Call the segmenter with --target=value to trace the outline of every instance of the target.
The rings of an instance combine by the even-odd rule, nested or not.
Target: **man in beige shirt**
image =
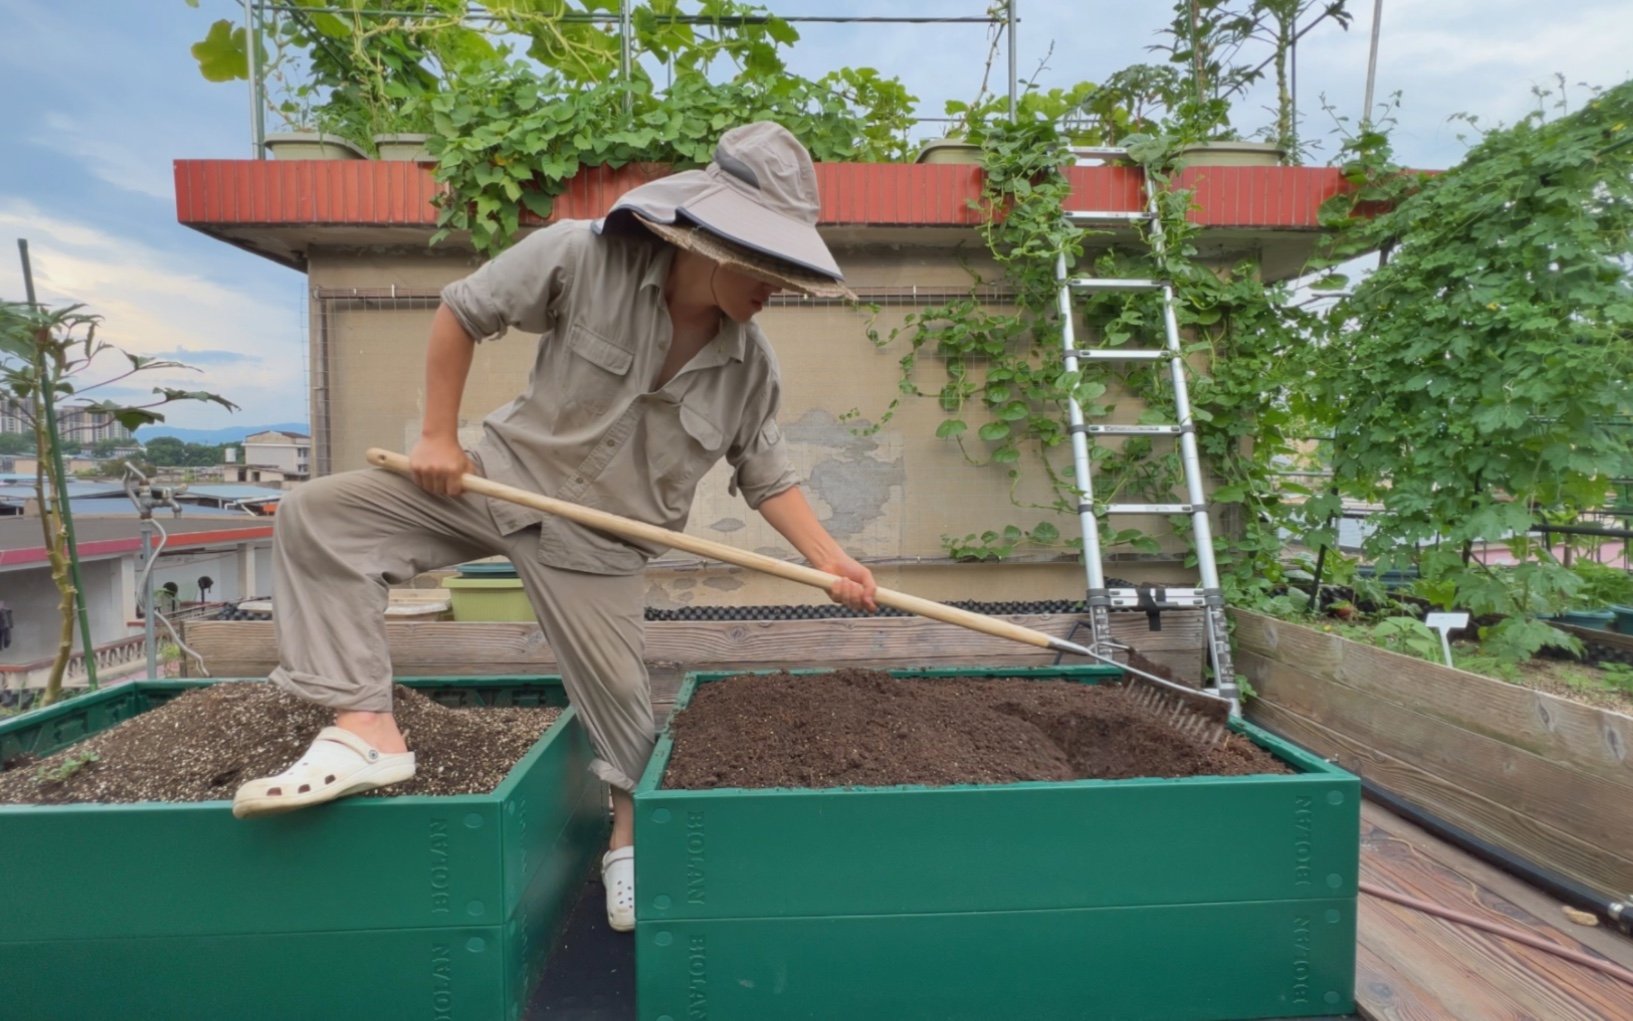
[[[406,779],[415,767],[391,713],[391,671],[382,618],[389,585],[430,569],[498,553],[513,561],[598,755],[592,767],[612,788],[614,822],[610,848],[602,863],[611,925],[633,928],[633,790],[656,742],[643,656],[644,564],[663,550],[462,490],[465,472],[673,529],[683,529],[698,480],[723,456],[733,468],[731,485],[814,566],[839,577],[831,598],[857,609],[874,610],[874,578],[825,531],[803,495],[775,417],[781,395],[776,360],[753,317],[783,287],[818,296],[850,296],[816,226],[818,203],[814,169],[804,147],[779,125],[758,122],[726,133],[708,169],[677,174],[633,190],[601,221],[562,221],[535,233],[446,290],[431,327],[423,431],[409,458],[413,481],[376,469],[317,479],[287,495],[278,512],[274,554],[275,603],[281,662],[271,679],[286,689],[337,712],[304,757],[282,775],[250,781],[237,791],[233,812],[241,818],[287,811]],[[514,328],[541,336],[527,391],[486,418],[482,442],[467,452],[457,438],[458,411],[476,345]]]

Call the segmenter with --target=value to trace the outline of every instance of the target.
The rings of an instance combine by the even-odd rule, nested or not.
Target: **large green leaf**
[[[190,51],[198,63],[201,74],[209,81],[216,82],[248,79],[248,59],[245,28],[223,19],[212,24],[205,39],[193,45]]]

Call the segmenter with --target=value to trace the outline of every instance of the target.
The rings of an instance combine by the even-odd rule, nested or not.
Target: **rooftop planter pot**
[[[422,133],[398,133],[376,134],[373,138],[380,160],[395,161],[434,162],[434,158],[430,153],[427,146],[429,135]]]
[[[356,798],[268,819],[236,821],[225,802],[0,807],[0,857],[18,880],[0,884],[0,967],[8,977],[0,1012],[9,1021],[56,1019],[450,1018],[510,1021],[520,1016],[580,882],[604,844],[605,786],[586,771],[593,752],[573,710],[568,709],[490,795]],[[0,725],[0,761],[24,751],[46,754],[212,681],[142,681],[105,689]],[[562,689],[556,678],[402,679],[444,704],[565,705]]]
[[[275,160],[312,160],[367,159],[367,154],[356,145],[335,135],[312,131],[271,133],[264,138],[264,144]]]
[[[660,787],[673,743],[665,734],[636,791],[637,1007],[643,1021],[861,1017],[1117,1018],[1121,1021],[1181,1021],[1345,1014],[1353,1009],[1360,797],[1358,779],[1247,724],[1233,726],[1300,772],[1282,775],[933,787],[671,790]],[[1103,667],[894,671],[897,677],[1027,677],[1095,683],[1117,672]],[[688,674],[675,707],[683,713],[697,687],[732,674]]]
[[[959,137],[945,137],[926,142],[915,159],[916,164],[980,164],[982,160],[982,148]]]
[[[1258,167],[1279,166],[1285,153],[1283,149],[1271,143],[1240,141],[1211,141],[1181,145],[1176,162],[1176,170],[1191,167]]]

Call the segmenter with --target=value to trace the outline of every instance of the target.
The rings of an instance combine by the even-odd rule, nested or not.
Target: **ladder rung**
[[[1161,608],[1177,607],[1181,608],[1202,607],[1206,605],[1205,590],[1197,588],[1169,588],[1157,591],[1156,605]],[[1140,602],[1138,590],[1129,588],[1111,588],[1106,591],[1110,604],[1114,608],[1131,608],[1140,606]]]
[[[1067,284],[1074,289],[1083,290],[1114,291],[1119,290],[1132,291],[1158,290],[1166,286],[1163,281],[1152,279],[1130,279],[1077,277],[1068,279]]]
[[[1081,427],[1085,433],[1115,436],[1169,435],[1178,435],[1186,431],[1183,426],[1166,424],[1154,425],[1124,424],[1112,424],[1108,425],[1088,425]]]
[[[1106,508],[1107,512],[1115,514],[1147,514],[1162,515],[1185,514],[1192,513],[1200,508],[1190,504],[1109,504]]]
[[[1072,350],[1065,353],[1075,358],[1100,361],[1115,361],[1119,360],[1136,361],[1154,361],[1174,357],[1174,353],[1164,350],[1105,348]]]
[[[1144,211],[1083,211],[1067,210],[1065,215],[1069,222],[1076,224],[1097,223],[1132,223],[1151,219],[1151,213]]]

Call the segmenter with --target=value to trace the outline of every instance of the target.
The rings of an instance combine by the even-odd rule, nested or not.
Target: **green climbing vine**
[[[1064,217],[1070,185],[1060,169],[1069,159],[1061,128],[1045,115],[987,124],[981,134],[985,174],[982,237],[1011,294],[1012,308],[990,304],[979,293],[988,282],[978,276],[970,295],[907,315],[899,328],[872,336],[876,345],[906,340],[908,351],[899,361],[902,397],[933,397],[944,414],[936,435],[956,444],[970,464],[1002,469],[1014,503],[1051,515],[1074,515],[1082,492],[1074,477],[1065,412],[1068,397],[1077,399],[1087,419],[1107,419],[1124,399],[1143,403],[1139,423],[1175,421],[1168,363],[1083,362],[1076,371],[1065,371],[1054,258],[1063,252],[1072,272],[1106,277],[1156,277],[1176,281],[1176,316],[1192,363],[1189,383],[1203,461],[1221,477],[1212,500],[1236,509],[1231,527],[1215,540],[1227,586],[1237,596],[1278,582],[1284,502],[1297,488],[1277,484],[1271,470],[1302,432],[1299,401],[1277,382],[1296,372],[1315,318],[1291,302],[1285,285],[1265,285],[1251,262],[1225,268],[1202,263],[1194,245],[1190,194],[1176,188],[1167,167],[1173,147],[1164,139],[1136,135],[1130,153],[1144,160],[1157,194],[1166,255],[1159,263],[1144,236],[1131,243],[1093,238]],[[1172,502],[1183,467],[1171,439],[1129,436],[1119,448],[1105,443],[1090,445],[1094,502]],[[1161,299],[1155,292],[1091,292],[1074,300],[1074,318],[1082,346],[1160,346],[1164,335]],[[1031,544],[1038,547],[1076,547],[1047,516],[1029,529],[1014,525],[942,540],[948,554],[964,559],[999,559]],[[1102,548],[1156,554],[1166,535],[1189,537],[1189,518],[1175,516],[1167,533],[1103,526]],[[1028,502],[1017,496],[1029,469],[1047,478],[1049,498]],[[1083,265],[1087,242],[1102,240]]]
[[[461,0],[295,0],[264,11],[256,23],[255,64],[269,110],[289,128],[332,134],[373,152],[377,133],[426,133],[440,189],[437,243],[452,232],[467,233],[480,254],[495,255],[515,238],[524,214],[544,216],[580,168],[646,162],[686,169],[706,164],[722,131],[756,120],[775,120],[795,133],[818,160],[865,162],[901,160],[908,156],[907,134],[917,101],[898,80],[870,68],[840,68],[814,79],[790,73],[782,57],[800,36],[789,23],[759,5],[729,0],[646,0],[630,7],[630,63],[625,70],[618,5],[599,0],[492,0],[478,8]],[[245,79],[251,71],[249,32],[221,19],[192,50],[202,74],[212,82]]]
[[[1544,645],[1575,645],[1537,618],[1592,601],[1591,577],[1567,570],[1545,547],[1524,538],[1541,515],[1560,520],[1606,504],[1614,480],[1633,476],[1633,397],[1626,383],[1633,368],[1633,291],[1627,275],[1633,260],[1633,88],[1631,81],[1597,95],[1578,110],[1566,111],[1562,96],[1541,92],[1537,109],[1511,126],[1485,131],[1458,167],[1415,183],[1395,206],[1357,228],[1355,244],[1388,252],[1390,258],[1335,305],[1326,328],[1324,371],[1311,380],[1312,393],[1334,438],[1331,460],[1335,484],[1345,495],[1381,506],[1363,552],[1386,565],[1409,563],[1422,575],[1416,593],[1440,604],[1505,616],[1484,636],[1488,647],[1507,659],[1528,655]],[[1485,540],[1503,541],[1527,563],[1524,570],[1499,570],[1470,555]],[[1398,172],[1373,176],[1386,186],[1404,179]]]
[[[659,96],[646,81],[572,85],[555,72],[540,73],[523,64],[496,59],[468,70],[442,90],[414,101],[429,107],[437,179],[445,188],[439,198],[439,230],[432,243],[455,231],[468,231],[478,251],[493,255],[515,237],[524,210],[543,217],[580,168],[650,162],[684,170],[708,164],[720,133],[733,125],[760,120],[779,122],[800,138],[818,161],[897,161],[905,155],[903,137],[914,100],[898,82],[869,69],[842,69],[815,81],[792,75],[744,76],[717,83],[696,72],[681,75]]]

